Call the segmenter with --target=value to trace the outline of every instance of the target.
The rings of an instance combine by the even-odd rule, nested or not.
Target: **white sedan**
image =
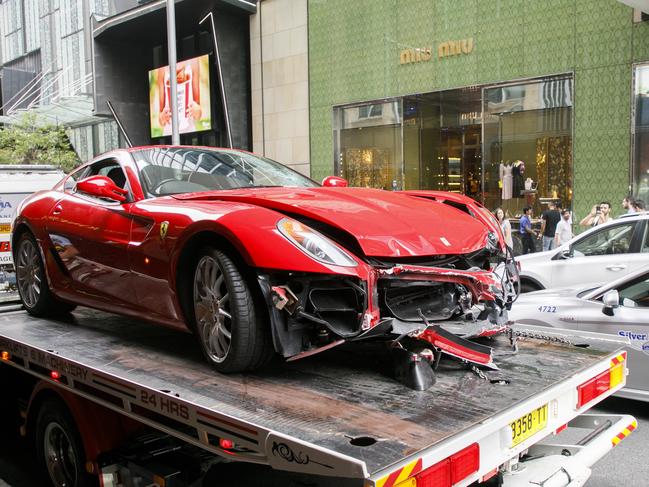
[[[619,218],[598,226],[591,228],[554,250],[515,257],[519,264],[522,292],[553,288],[588,285],[589,283],[606,282],[623,276],[644,265],[649,264],[649,213]]]
[[[649,401],[649,355],[649,265],[605,285],[597,287],[593,284],[579,288],[566,288],[538,291],[521,295],[513,305],[509,315],[510,319],[521,324],[549,326],[589,332],[607,333],[628,338],[631,344],[628,350],[628,356],[630,371],[626,387],[618,395],[638,400]]]

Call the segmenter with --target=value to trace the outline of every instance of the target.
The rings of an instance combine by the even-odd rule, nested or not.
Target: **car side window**
[[[644,237],[643,235],[641,246],[641,250],[639,250],[643,253],[645,253],[649,252],[649,225],[645,224],[644,233]]]
[[[85,177],[88,171],[88,167],[84,167],[79,169],[78,169],[69,174],[64,183],[64,191],[68,193],[75,192],[77,182]]]
[[[125,188],[127,182],[125,173],[118,162],[113,159],[108,159],[106,160],[99,161],[89,166],[87,174],[83,175],[86,177],[97,175],[105,176],[112,180],[115,184],[117,186],[123,189]]]
[[[632,239],[635,228],[636,222],[628,222],[623,224],[607,226],[574,243],[571,247],[571,252],[574,257],[621,254],[628,253],[630,249]]]
[[[631,281],[618,288],[618,291],[620,299],[620,304],[625,307],[636,307],[649,308],[649,276],[646,275],[641,278]]]

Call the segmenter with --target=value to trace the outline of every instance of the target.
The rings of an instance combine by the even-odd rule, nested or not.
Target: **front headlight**
[[[281,234],[309,256],[318,261],[327,264],[348,267],[355,267],[359,264],[348,254],[335,243],[323,235],[307,226],[295,220],[288,218],[284,218],[277,223],[277,228]]]

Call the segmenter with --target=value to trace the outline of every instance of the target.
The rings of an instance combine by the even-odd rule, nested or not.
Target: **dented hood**
[[[355,237],[365,254],[376,257],[409,257],[445,254],[466,254],[485,247],[488,230],[483,224],[464,212],[442,203],[397,192],[360,188],[317,188],[255,188],[174,195],[175,199],[183,201],[201,200],[234,201],[259,206],[287,214],[299,214],[343,230]]]

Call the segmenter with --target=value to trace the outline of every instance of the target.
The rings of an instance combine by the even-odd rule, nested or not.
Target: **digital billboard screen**
[[[210,107],[209,54],[177,62],[176,69],[179,133],[187,133],[208,130],[212,128]],[[169,77],[169,66],[165,66],[149,71],[151,138],[171,135],[171,105]]]

